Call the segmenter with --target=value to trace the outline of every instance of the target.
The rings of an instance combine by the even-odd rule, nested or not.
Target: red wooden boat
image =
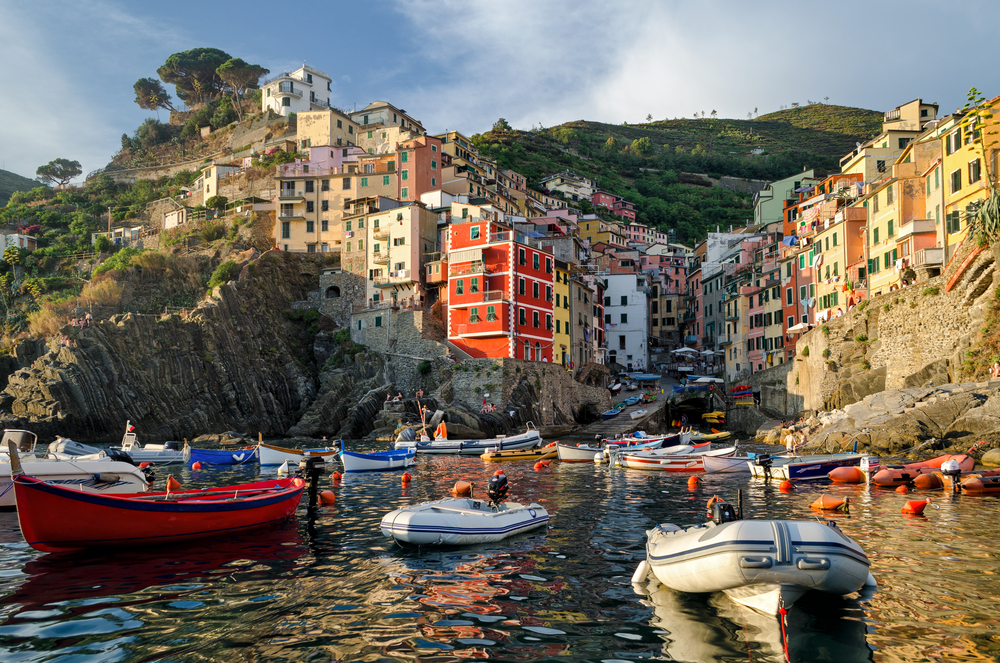
[[[53,485],[32,477],[21,474],[14,477],[14,488],[19,501],[18,517],[20,528],[27,543],[36,549],[45,552],[69,551],[89,548],[158,545],[216,536],[263,527],[285,520],[294,513],[306,483],[300,478],[281,479],[206,489],[151,493],[101,495]]]

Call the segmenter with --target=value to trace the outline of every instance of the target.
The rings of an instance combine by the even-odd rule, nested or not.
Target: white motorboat
[[[507,436],[500,436],[490,439],[472,439],[456,440],[439,437],[431,440],[417,440],[411,441],[398,439],[395,444],[395,449],[415,448],[417,453],[440,454],[473,455],[478,456],[487,451],[533,448],[542,444],[542,438],[539,432],[532,423],[528,421],[526,432],[517,435]]]
[[[630,416],[633,420],[638,419],[646,415],[648,411],[645,409],[641,409],[631,412]]]
[[[603,447],[597,447],[581,444],[575,446],[559,443],[556,444],[558,457],[561,462],[580,462],[593,463],[596,454],[603,454]]]
[[[749,456],[706,456],[702,460],[704,467],[705,473],[734,473],[749,472],[750,470],[748,463],[752,462],[753,458]]]
[[[646,450],[620,455],[619,462],[624,468],[673,472],[700,472],[704,471],[703,459],[708,456],[723,457],[735,455],[735,446],[714,450],[705,449],[679,454],[668,454],[669,449],[657,450]]]
[[[397,509],[384,516],[381,522],[381,532],[388,538],[416,545],[466,545],[499,541],[546,525],[550,518],[545,508],[536,503],[527,505],[511,502],[494,505],[488,501],[469,498],[447,498]]]
[[[136,463],[142,463],[147,462],[155,464],[164,464],[185,462],[183,446],[175,441],[169,441],[162,444],[149,444],[143,445],[138,442],[134,426],[127,420],[126,427],[120,447],[110,447],[124,452]]]
[[[87,492],[110,494],[142,492],[149,488],[149,480],[145,472],[132,463],[116,459],[101,452],[85,460],[78,456],[68,460],[53,458],[21,457],[20,460],[24,473],[50,483]],[[6,472],[0,471],[0,507],[7,508],[16,506],[11,474],[9,468]],[[6,450],[8,441],[13,441],[16,448],[22,448],[29,438],[33,443],[37,439],[33,432],[21,430],[5,430],[0,445],[0,449]],[[0,461],[9,466],[11,460],[8,452],[0,453]]]
[[[258,445],[260,465],[283,465],[286,461],[292,466],[297,467],[302,458],[308,456],[321,456],[327,464],[332,463],[340,453],[340,449],[335,447],[329,447],[309,449],[295,449],[280,447],[263,443],[259,440]]]
[[[738,520],[730,504],[716,504],[714,521],[685,528],[670,524],[661,524],[647,532],[647,557],[638,567],[632,581],[641,583],[651,571],[662,584],[676,591],[699,593],[723,591],[735,601],[767,614],[777,614],[781,607],[788,608],[807,591],[814,590],[840,595],[856,592],[866,584],[875,584],[869,572],[870,562],[859,545],[840,531],[834,522],[787,520]]]
[[[398,449],[365,453],[346,451],[343,446],[343,441],[341,441],[341,451],[340,458],[343,464],[345,472],[355,472],[380,471],[400,469],[415,465],[416,450],[412,448],[406,449]]]

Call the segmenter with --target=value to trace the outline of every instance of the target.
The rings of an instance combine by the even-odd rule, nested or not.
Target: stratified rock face
[[[55,347],[10,377],[1,402],[7,426],[17,424],[44,436],[60,434],[83,440],[102,440],[119,438],[127,420],[138,426],[142,440],[176,439],[232,430],[254,436],[283,434],[296,422],[316,393],[311,347],[301,341],[302,334],[283,316],[289,301],[296,300],[309,277],[291,257],[270,253],[243,270],[239,281],[216,288],[212,296],[185,319],[176,316],[118,315],[80,331],[75,348]]]

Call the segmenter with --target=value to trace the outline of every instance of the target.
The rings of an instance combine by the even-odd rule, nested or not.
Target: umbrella
[[[685,347],[672,351],[675,353],[692,353],[697,354],[698,352],[697,350],[690,348]]]
[[[715,354],[712,350],[708,349],[706,349],[702,351],[701,354],[706,355],[713,355]]]
[[[787,333],[796,333],[803,332],[808,330],[808,324],[804,323],[799,323],[787,329]]]

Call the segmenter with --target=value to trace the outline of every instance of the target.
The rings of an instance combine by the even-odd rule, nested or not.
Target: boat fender
[[[192,464],[191,469],[194,470],[200,470],[202,467],[201,462],[197,461]]]
[[[850,466],[840,467],[834,469],[828,473],[828,478],[835,483],[859,484],[865,482],[865,475],[858,467]]]
[[[150,466],[151,464],[149,461],[140,463],[138,467],[141,469],[144,469]]]
[[[331,477],[331,483],[334,485],[338,485],[342,478],[341,472],[335,470]]]
[[[602,464],[603,462],[603,453],[596,453],[594,457],[594,462],[597,464]]]
[[[901,510],[901,513],[905,515],[922,515],[926,506],[931,502],[930,498],[923,500],[908,500]]]
[[[935,471],[931,473],[922,474],[914,479],[914,488],[921,490],[930,490],[942,488],[944,484],[941,475]]]
[[[632,577],[631,582],[634,583],[641,583],[646,579],[650,571],[650,566],[648,560],[644,559],[638,565]]]
[[[779,491],[783,493],[789,493],[793,491],[794,485],[790,481],[784,480],[779,485]]]
[[[849,497],[839,498],[827,494],[823,494],[812,503],[811,502],[810,507],[820,510],[849,512]]]
[[[412,476],[407,472],[405,472],[401,477],[401,483],[405,485],[410,483]]]
[[[909,488],[905,485],[901,485],[896,488],[896,492],[902,493],[904,494],[909,492]]]
[[[472,497],[475,483],[462,480],[456,482],[451,491],[451,495],[458,497]]]
[[[320,501],[325,505],[334,504],[336,499],[334,491],[329,490],[325,490],[320,493]]]
[[[551,460],[541,460],[535,463],[534,468],[537,471],[546,468],[550,464]]]
[[[110,473],[99,473],[93,475],[94,480],[99,483],[108,483],[112,484],[116,483],[120,481],[120,477],[118,474]]]
[[[545,445],[545,448],[549,448],[554,447],[558,444],[558,440]]]
[[[277,471],[278,475],[284,475],[289,473],[289,464],[286,459],[279,467]]]
[[[865,582],[865,586],[878,587],[877,582],[873,575],[869,573]]]
[[[700,481],[697,476],[692,476],[688,478],[687,484],[689,489],[694,490],[698,488]]]

